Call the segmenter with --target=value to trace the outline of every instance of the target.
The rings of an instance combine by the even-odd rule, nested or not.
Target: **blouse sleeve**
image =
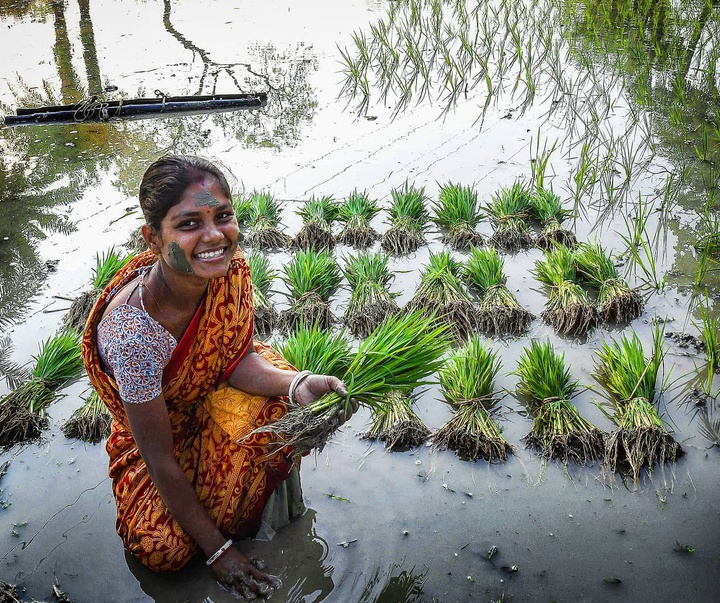
[[[114,377],[122,400],[127,403],[146,403],[162,393],[162,374],[177,344],[173,336],[161,325],[141,309],[125,304],[117,307],[98,324],[97,337],[98,349],[101,357]]]

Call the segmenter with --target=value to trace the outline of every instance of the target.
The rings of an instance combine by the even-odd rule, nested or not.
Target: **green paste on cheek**
[[[193,274],[193,270],[185,254],[177,242],[173,241],[169,247],[169,264],[176,270],[185,274]]]
[[[208,190],[203,190],[195,193],[194,198],[196,202],[196,206],[199,207],[207,206],[208,208],[212,208],[220,205],[220,201]]]

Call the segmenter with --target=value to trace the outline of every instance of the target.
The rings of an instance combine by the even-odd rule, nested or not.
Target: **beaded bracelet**
[[[289,406],[293,406],[296,404],[294,398],[295,394],[295,390],[302,380],[311,375],[312,375],[312,371],[304,370],[297,373],[294,377],[289,387],[288,398],[289,402]]]
[[[221,557],[233,544],[233,540],[229,539],[226,543],[221,546],[212,556],[207,559],[206,564],[208,566],[212,565],[215,561]]]

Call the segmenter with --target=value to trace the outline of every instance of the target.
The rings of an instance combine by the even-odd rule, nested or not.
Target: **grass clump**
[[[429,263],[425,268],[421,276],[421,281],[415,294],[408,303],[406,309],[410,312],[421,311],[427,316],[432,315],[436,316],[438,320],[448,325],[458,342],[464,342],[478,325],[477,312],[461,280],[461,264],[452,258],[447,251],[441,251],[437,253],[430,252]]]
[[[280,448],[292,447],[297,454],[314,449],[320,452],[336,429],[334,418],[341,407],[347,409],[349,398],[354,398],[361,405],[376,411],[386,405],[388,393],[395,391],[411,391],[429,382],[428,377],[438,370],[442,363],[441,358],[448,346],[447,326],[437,324],[433,316],[424,316],[420,311],[399,316],[388,317],[360,346],[342,378],[348,387],[348,398],[344,398],[334,392],[330,392],[311,404],[291,409],[283,418],[272,424],[260,427],[256,431],[274,433],[280,438]]]
[[[47,423],[46,409],[57,397],[57,390],[69,382],[80,377],[83,371],[81,352],[81,336],[76,330],[65,329],[49,339],[42,344],[29,378],[0,400],[0,447],[9,447],[13,445],[38,438]]]
[[[430,435],[430,431],[414,411],[413,406],[414,401],[411,395],[398,391],[393,391],[388,393],[382,405],[373,411],[371,428],[361,436],[365,439],[374,440],[378,439],[385,443],[386,450],[408,450],[422,445]]]
[[[470,186],[457,185],[450,182],[440,188],[438,201],[434,204],[435,222],[443,231],[442,241],[455,249],[460,251],[467,250],[472,246],[482,245],[484,241],[482,235],[476,231],[477,225],[481,222],[482,218],[476,191]]]
[[[462,348],[455,350],[439,374],[440,385],[445,398],[455,409],[452,418],[431,436],[434,447],[455,450],[461,457],[471,460],[482,458],[490,462],[505,461],[512,448],[502,436],[502,431],[492,418],[491,412],[496,402],[494,387],[497,374],[500,369],[499,355],[474,334]]]
[[[521,378],[517,390],[532,398],[531,410],[534,420],[532,431],[523,439],[527,446],[534,449],[545,459],[557,459],[566,463],[571,459],[583,464],[602,458],[604,450],[604,434],[580,415],[576,408],[570,401],[578,387],[578,381],[573,381],[564,361],[564,354],[556,352],[549,341],[541,343],[533,339],[520,356],[516,373]]]
[[[249,227],[247,238],[247,245],[261,249],[275,249],[288,247],[291,240],[289,236],[280,230],[281,205],[270,193],[253,192],[248,199],[249,206],[247,220]]]
[[[339,242],[346,245],[363,248],[369,246],[378,238],[378,234],[370,225],[370,221],[379,213],[380,209],[375,200],[371,200],[366,191],[359,192],[355,189],[339,208],[338,219],[343,225],[342,230],[338,238]]]
[[[77,330],[83,330],[90,312],[95,302],[107,285],[117,273],[122,268],[134,257],[133,253],[125,254],[121,253],[112,246],[108,251],[96,255],[96,262],[93,272],[91,289],[83,293],[74,299],[64,319],[64,325],[69,328]]]
[[[667,431],[654,404],[658,374],[663,362],[665,352],[662,341],[664,329],[656,326],[653,332],[653,350],[649,359],[645,358],[641,341],[635,332],[623,336],[618,340],[605,341],[597,352],[598,361],[595,378],[609,391],[612,411],[609,415],[617,427],[606,440],[606,461],[612,472],[616,471],[619,465],[628,465],[636,482],[642,467],[650,469],[657,463],[663,465],[668,462],[674,462],[684,451]]]
[[[70,418],[61,428],[66,438],[77,439],[91,443],[97,443],[109,436],[112,418],[107,408],[95,390],[92,391],[85,400],[83,405],[74,411]]]
[[[541,232],[535,242],[536,246],[546,250],[552,249],[555,244],[572,247],[578,243],[575,234],[562,226],[562,222],[574,213],[570,210],[564,209],[559,196],[551,190],[540,188],[530,197],[530,209],[532,216],[541,223]]]
[[[240,227],[247,227],[250,222],[251,216],[252,215],[251,204],[252,196],[245,198],[241,196],[233,198],[232,203],[233,210],[237,221]]]
[[[278,316],[274,306],[269,300],[270,288],[277,274],[270,266],[267,256],[257,251],[251,251],[246,257],[250,273],[253,291],[254,328],[256,333],[265,334],[271,333],[277,322]]]
[[[531,211],[530,195],[526,187],[521,182],[516,182],[512,186],[502,188],[499,192],[492,194],[490,203],[485,206],[485,210],[490,217],[494,227],[494,231],[490,241],[493,246],[512,252],[532,247],[533,241],[529,226],[529,219]]]
[[[335,238],[332,232],[332,222],[338,217],[339,205],[331,196],[324,196],[319,198],[313,197],[303,205],[296,213],[303,219],[303,225],[299,233],[293,240],[292,246],[298,249],[332,250],[335,246]]]
[[[365,338],[389,315],[397,313],[399,309],[394,299],[398,295],[389,292],[388,288],[394,277],[388,267],[389,256],[384,253],[361,252],[356,255],[348,257],[345,261],[344,274],[350,284],[352,291],[345,315],[345,323],[356,338]]]
[[[700,331],[705,350],[705,355],[707,362],[708,377],[707,392],[712,391],[712,386],[714,374],[720,370],[720,315],[713,315],[709,300],[706,296],[705,301],[699,304],[700,322],[695,324],[696,328]]]
[[[429,218],[429,214],[425,205],[427,198],[423,188],[417,189],[406,181],[403,187],[391,190],[391,205],[388,211],[390,218],[390,228],[382,238],[381,245],[384,250],[390,253],[401,255],[414,252],[420,247],[426,243],[425,232]]]
[[[625,280],[620,277],[612,258],[599,243],[582,243],[574,252],[578,270],[578,276],[586,283],[598,289],[597,305],[599,317],[605,322],[622,323],[628,322],[640,316],[644,307],[644,299],[637,290],[631,289]]]
[[[480,329],[492,335],[517,335],[528,331],[534,316],[522,306],[506,286],[506,278],[503,272],[504,260],[494,248],[487,247],[483,248],[473,247],[464,268],[463,273],[464,280],[477,289],[480,297],[479,301],[478,324]]]
[[[555,245],[553,249],[546,251],[543,259],[536,261],[533,273],[539,281],[550,287],[549,298],[541,315],[546,322],[555,328],[559,334],[574,336],[581,336],[585,334],[596,326],[598,317],[596,308],[590,301],[587,292],[579,285],[574,252],[563,246]]]
[[[285,267],[282,279],[288,287],[291,306],[281,314],[280,322],[283,329],[287,332],[291,332],[303,324],[317,324],[320,329],[328,329],[334,321],[329,305],[329,299],[336,291],[341,281],[342,275],[340,269],[332,255],[328,251],[302,250],[296,252],[295,256]]]
[[[302,324],[278,346],[279,351],[286,360],[300,371],[309,370],[316,374],[332,375],[340,378],[345,374],[352,360],[351,345],[346,336],[344,330],[336,333],[321,329],[316,325],[309,326]]]

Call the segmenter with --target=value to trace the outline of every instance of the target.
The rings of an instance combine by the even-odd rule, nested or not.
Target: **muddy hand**
[[[342,381],[338,380],[336,386],[332,389],[343,398],[343,402],[339,405],[336,408],[328,419],[333,426],[339,426],[345,423],[359,408],[359,403],[356,399],[352,398],[346,403],[348,392],[346,385]]]
[[[232,589],[247,600],[255,600],[259,598],[269,598],[273,593],[275,589],[279,588],[282,584],[279,578],[265,573],[257,568],[259,559],[251,561],[236,549],[232,548],[212,565],[212,569],[218,581],[222,584]]]

